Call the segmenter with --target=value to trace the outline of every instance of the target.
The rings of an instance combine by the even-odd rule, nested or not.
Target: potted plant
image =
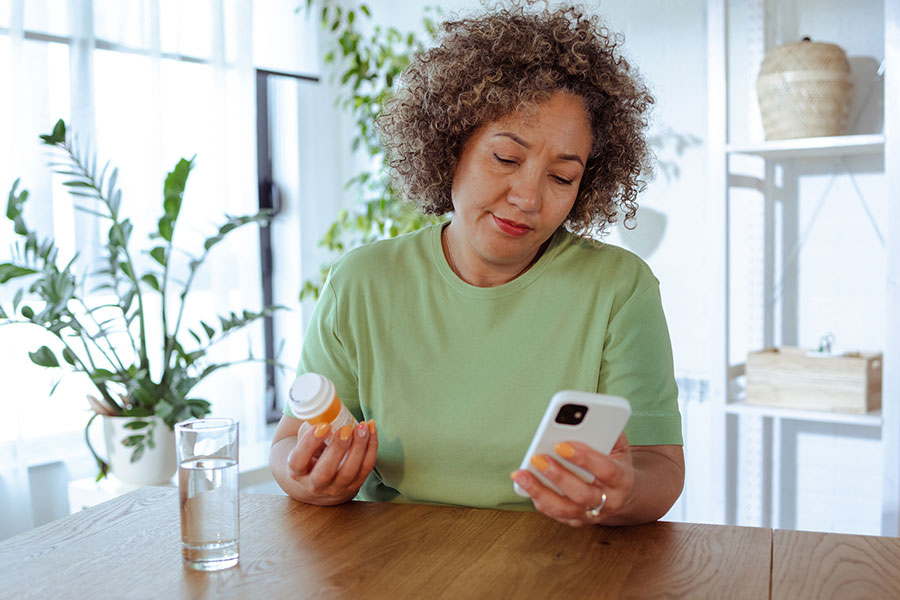
[[[112,466],[118,478],[134,483],[156,483],[170,478],[175,472],[173,425],[180,420],[203,417],[210,412],[210,403],[191,394],[196,385],[217,370],[232,364],[254,360],[253,356],[224,364],[207,361],[208,350],[220,340],[281,308],[274,306],[222,316],[187,327],[183,322],[184,310],[195,275],[213,248],[231,232],[247,224],[267,221],[268,212],[245,216],[228,216],[214,235],[206,239],[199,254],[190,256],[186,281],[175,283],[171,270],[175,261],[173,240],[187,180],[195,160],[181,159],[166,177],[163,188],[163,212],[146,250],[152,266],[140,273],[131,237],[133,225],[121,212],[122,191],[117,187],[117,169],[109,170],[109,163],[98,173],[95,159],[85,155],[61,119],[50,134],[39,136],[60,160],[52,165],[76,203],[76,209],[91,214],[109,227],[101,250],[102,266],[91,275],[75,273],[78,255],[62,266],[53,239],[42,239],[27,224],[22,212],[29,192],[18,190],[18,178],[10,190],[6,214],[18,236],[10,262],[0,264],[0,287],[14,280],[22,285],[13,295],[11,311],[0,305],[0,324],[27,323],[40,327],[59,339],[61,351],[43,345],[28,355],[33,363],[48,368],[64,367],[88,375],[99,397],[88,396],[94,412],[85,426],[85,438],[99,468],[98,480],[107,475],[111,465],[97,454],[90,442],[88,428],[97,416],[104,415],[108,457],[114,461],[125,453],[126,460]],[[162,320],[162,346],[148,346],[146,323],[154,317]],[[159,294],[161,313],[149,314],[145,295]],[[147,456],[162,450],[162,465],[154,467]],[[133,471],[134,466],[146,462],[152,472],[142,476]],[[87,284],[100,284],[88,292]]]

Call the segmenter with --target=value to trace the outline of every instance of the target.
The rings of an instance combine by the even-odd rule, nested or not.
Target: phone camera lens
[[[571,404],[565,404],[559,410],[555,419],[557,423],[568,425],[577,425],[582,422],[588,409],[585,405]]]

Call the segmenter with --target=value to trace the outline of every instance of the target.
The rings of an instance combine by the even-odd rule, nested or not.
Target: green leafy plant
[[[347,181],[347,187],[356,189],[359,205],[352,211],[342,210],[321,239],[320,245],[339,255],[352,248],[380,239],[394,237],[443,220],[443,218],[422,215],[414,206],[400,197],[391,185],[388,175],[381,167],[383,156],[374,123],[384,104],[392,95],[395,83],[413,55],[425,46],[413,33],[404,33],[393,27],[371,26],[371,12],[366,4],[351,5],[333,0],[306,0],[305,8],[309,16],[316,10],[329,48],[324,56],[324,63],[330,66],[333,78],[340,83],[341,91],[336,102],[353,117],[356,134],[351,142],[351,151],[363,151],[374,168],[364,170]],[[325,265],[318,279],[304,282],[300,298],[316,297],[331,265]],[[436,36],[436,24],[430,15],[438,9],[426,8],[423,26],[431,40]]]
[[[189,256],[187,281],[175,282],[172,272],[176,248],[173,243],[187,181],[195,160],[181,159],[166,177],[163,188],[163,212],[151,237],[151,268],[139,274],[131,242],[132,222],[121,213],[122,192],[117,186],[117,168],[110,171],[108,161],[98,175],[96,159],[80,149],[74,135],[68,134],[65,123],[60,119],[51,134],[39,136],[60,161],[51,163],[76,203],[75,208],[108,224],[101,268],[90,275],[75,273],[78,254],[61,267],[54,239],[42,239],[26,223],[23,212],[29,191],[18,191],[18,178],[10,190],[6,214],[19,238],[12,247],[12,261],[0,264],[0,285],[7,286],[11,281],[24,282],[13,295],[10,311],[0,305],[0,326],[25,322],[42,328],[62,342],[60,354],[45,345],[28,354],[32,362],[46,368],[64,367],[87,375],[101,398],[88,397],[95,412],[86,425],[85,438],[99,469],[98,480],[106,475],[110,466],[95,453],[86,430],[98,415],[134,417],[126,426],[134,432],[122,442],[132,449],[131,462],[137,461],[148,447],[155,447],[152,416],[157,416],[170,428],[180,420],[206,416],[211,404],[190,394],[197,384],[222,367],[255,359],[251,356],[238,361],[211,363],[206,358],[211,347],[235,332],[281,308],[277,306],[221,316],[211,324],[203,320],[190,329],[183,324],[184,308],[197,272],[213,248],[238,227],[269,220],[268,212],[245,216],[228,216],[215,234],[206,239],[199,254]],[[160,295],[163,347],[150,349],[147,342],[145,297],[148,293]],[[173,321],[168,300],[177,293],[177,312]],[[100,283],[90,293],[85,289],[89,283]],[[189,334],[192,344],[183,339]],[[151,363],[158,367],[152,374]]]

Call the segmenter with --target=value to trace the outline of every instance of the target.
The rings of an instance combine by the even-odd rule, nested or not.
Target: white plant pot
[[[136,462],[132,463],[131,457],[135,448],[123,446],[122,440],[146,429],[136,431],[125,427],[128,422],[135,421],[135,417],[103,416],[104,439],[107,451],[107,459],[113,475],[122,482],[138,485],[151,485],[168,482],[176,472],[177,464],[174,434],[159,417],[152,417],[153,437],[155,444],[154,448],[147,446],[143,454]]]

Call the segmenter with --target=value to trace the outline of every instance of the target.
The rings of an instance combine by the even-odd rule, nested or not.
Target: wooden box
[[[881,408],[882,386],[882,354],[851,353],[840,355],[818,355],[796,347],[782,347],[748,354],[746,368],[746,403],[752,404],[811,410],[852,413],[864,413]]]

